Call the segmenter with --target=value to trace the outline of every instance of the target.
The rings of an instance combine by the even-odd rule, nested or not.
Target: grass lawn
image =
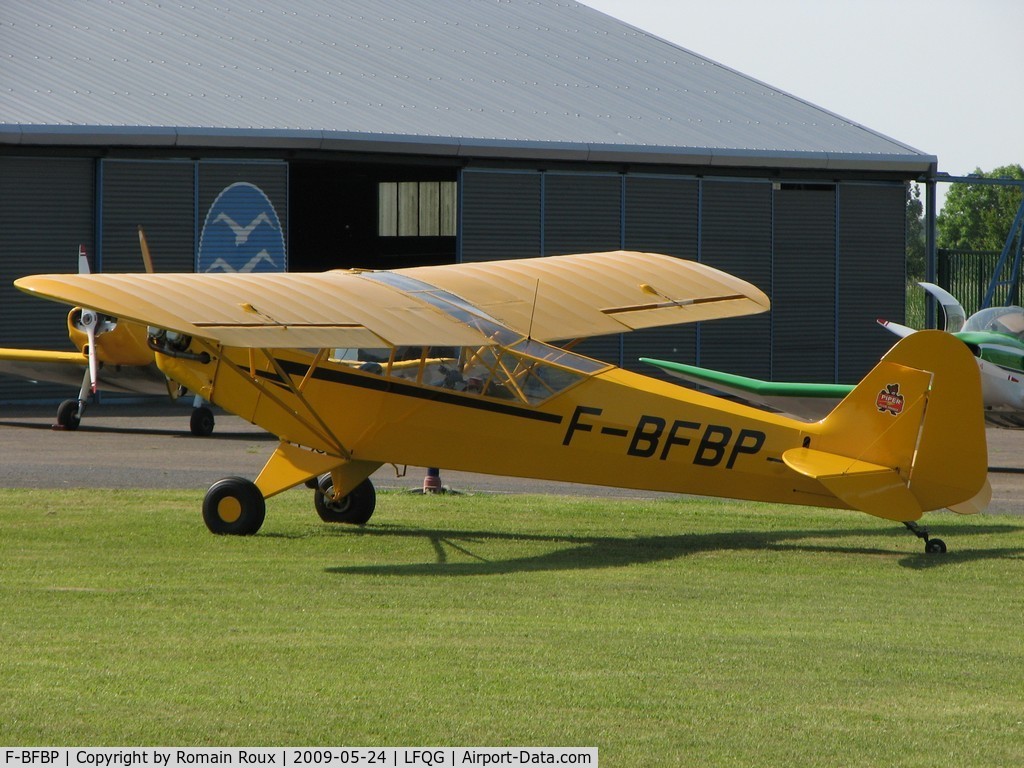
[[[373,524],[361,529],[320,523],[308,492],[292,491],[271,500],[261,534],[251,538],[213,537],[201,523],[199,492],[0,490],[0,743],[14,745],[598,746],[602,765],[1007,766],[1024,763],[1024,519],[931,514],[924,522],[950,546],[945,556],[925,556],[921,542],[897,525],[858,514],[705,500],[633,501],[531,496],[434,496],[381,492]]]

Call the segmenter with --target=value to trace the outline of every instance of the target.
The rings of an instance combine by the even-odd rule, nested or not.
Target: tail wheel
[[[338,500],[333,500],[333,481],[329,473],[321,476],[314,492],[314,505],[319,516],[324,522],[364,525],[369,521],[375,509],[376,498],[374,486],[368,478],[364,480],[347,495]]]
[[[261,492],[255,484],[245,479],[237,477],[229,477],[214,483],[207,492],[203,502],[203,519],[209,530],[215,534],[240,535],[253,535],[259,530],[265,519],[265,501]]]
[[[925,545],[925,551],[929,554],[944,554],[947,552],[947,548],[943,540],[936,538],[930,538]]]

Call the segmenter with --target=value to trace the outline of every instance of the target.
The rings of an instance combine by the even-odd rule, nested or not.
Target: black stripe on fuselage
[[[513,405],[490,401],[445,390],[434,389],[406,383],[385,377],[373,375],[369,375],[333,369],[318,368],[313,371],[313,378],[324,381],[358,387],[426,400],[535,420],[558,424],[562,422],[562,416]],[[309,367],[305,364],[277,358],[277,362],[285,372],[291,375],[302,377],[306,375]],[[262,377],[282,383],[276,373],[268,371],[259,371]]]

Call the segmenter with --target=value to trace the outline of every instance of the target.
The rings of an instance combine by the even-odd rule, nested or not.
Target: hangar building
[[[0,90],[0,345],[68,349],[63,308],[17,293],[10,282],[26,273],[74,271],[80,242],[103,271],[141,271],[136,226],[144,226],[159,271],[280,268],[303,271],[355,266],[379,268],[619,249],[653,250],[708,263],[758,284],[774,302],[771,314],[590,340],[577,349],[639,371],[639,356],[662,357],[774,380],[849,381],[861,376],[892,342],[873,319],[904,314],[905,184],[935,171],[935,157],[570,0],[228,0],[215,4],[36,0],[7,6],[0,22],[3,86]],[[0,399],[57,397],[66,392],[3,378]]]

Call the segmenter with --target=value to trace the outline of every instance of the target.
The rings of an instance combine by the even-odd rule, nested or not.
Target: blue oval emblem
[[[196,272],[284,272],[287,267],[284,238],[279,218],[270,200],[259,187],[247,182],[237,182],[223,189],[208,211],[201,233],[196,268]]]

